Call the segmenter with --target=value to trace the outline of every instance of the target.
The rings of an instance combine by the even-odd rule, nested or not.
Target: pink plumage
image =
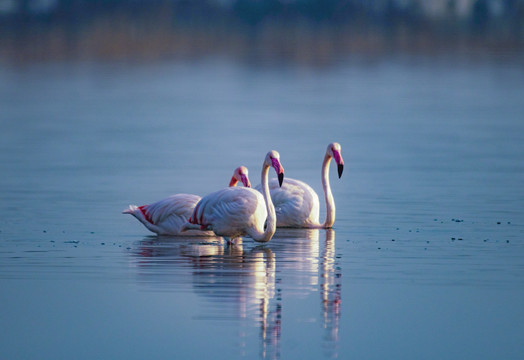
[[[281,184],[284,177],[284,170],[280,163],[280,155],[275,151],[270,151],[264,160],[261,173],[262,193],[249,188],[225,188],[203,197],[196,206],[184,229],[209,228],[217,235],[227,237],[234,241],[236,238],[247,235],[259,242],[268,242],[272,237],[276,228],[276,219],[275,210],[269,195],[268,184],[268,172],[270,167],[274,168]]]
[[[274,205],[277,217],[277,227],[314,228],[329,228],[333,226],[335,219],[335,204],[329,181],[329,168],[332,157],[337,164],[339,179],[343,171],[344,162],[342,158],[340,144],[335,142],[328,145],[322,166],[321,172],[321,176],[326,206],[326,220],[322,223],[319,222],[319,198],[316,192],[307,184],[299,180],[287,178],[283,186],[281,188],[276,179],[272,179],[269,183],[270,194]],[[255,188],[260,191],[261,187],[260,185]]]
[[[207,236],[214,236],[213,231],[205,231],[201,229],[193,229],[182,233],[182,227],[186,224],[196,205],[200,201],[201,197],[196,195],[188,194],[176,194],[151,204],[139,206],[131,205],[123,213],[132,215],[136,218],[149,230],[159,235]],[[247,167],[241,166],[236,169],[230,182],[230,186],[234,186],[240,181],[245,186],[250,187]]]

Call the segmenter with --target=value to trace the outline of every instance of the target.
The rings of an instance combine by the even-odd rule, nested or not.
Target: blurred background
[[[524,0],[0,0],[0,307],[10,310],[0,317],[2,359],[73,359],[113,358],[140,359],[157,357],[232,359],[265,357],[327,358],[422,359],[523,359],[524,285]],[[346,168],[339,180],[332,165],[331,184],[338,209],[334,232],[277,232],[273,240],[261,248],[247,238],[239,251],[177,239],[158,241],[141,224],[120,212],[130,204],[144,205],[178,192],[204,195],[227,185],[236,166],[247,165],[252,185],[259,184],[262,159],[269,149],[279,150],[287,178],[303,179],[323,198],[319,171],[328,143],[340,142]],[[320,220],[324,219],[325,207],[321,199]]]
[[[131,59],[146,60],[172,58],[202,57],[212,55],[226,56],[255,62],[288,61],[310,64],[323,64],[338,61],[354,53],[377,55],[398,51],[427,54],[450,52],[464,54],[518,54],[524,46],[524,0],[255,0],[41,0],[0,0],[0,59],[11,62],[76,59],[86,60],[101,59]]]

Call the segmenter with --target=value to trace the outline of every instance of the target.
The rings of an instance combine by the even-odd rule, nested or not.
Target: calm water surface
[[[230,358],[493,359],[522,359],[524,350],[524,66],[513,62],[470,62],[447,59],[393,58],[378,60],[365,59],[320,69],[280,66],[252,66],[217,60],[189,63],[67,63],[1,67],[0,72],[0,253],[1,359],[186,358]],[[340,141],[346,166],[341,180],[333,169],[331,182],[337,206],[337,219],[333,230],[279,229],[270,243],[260,245],[247,238],[240,244],[228,247],[220,238],[155,237],[131,217],[120,213],[128,204],[145,204],[179,192],[205,194],[227,185],[234,167],[247,165],[253,185],[258,184],[262,160],[269,149],[278,149],[287,177],[303,179],[320,193],[320,168],[325,148],[330,141]]]

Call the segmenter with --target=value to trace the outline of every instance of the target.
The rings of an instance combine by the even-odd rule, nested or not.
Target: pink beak
[[[272,161],[273,166],[277,174],[279,183],[279,186],[282,186],[283,181],[284,177],[284,170],[278,159],[273,158]]]
[[[344,163],[344,162],[341,155],[339,151],[335,150],[333,150],[333,155],[338,167],[338,171],[339,179],[341,176],[343,171]]]
[[[244,186],[250,188],[251,186],[249,179],[244,175],[242,173],[241,178],[242,182]]]

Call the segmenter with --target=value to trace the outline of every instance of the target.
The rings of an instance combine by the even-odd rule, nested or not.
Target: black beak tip
[[[279,185],[281,188],[284,178],[284,173],[279,173],[278,176]]]
[[[342,175],[344,166],[345,165],[341,164],[339,165],[338,166],[338,173],[339,179]]]

